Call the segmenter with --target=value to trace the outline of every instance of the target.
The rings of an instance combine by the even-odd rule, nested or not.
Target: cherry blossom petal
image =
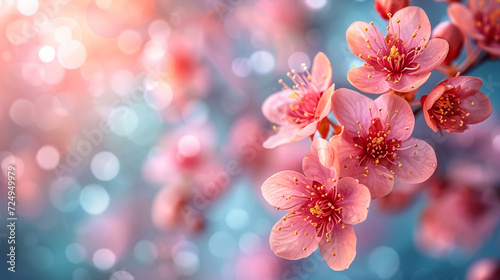
[[[271,250],[278,256],[286,259],[295,260],[304,258],[310,255],[317,249],[320,237],[317,237],[316,228],[309,222],[305,221],[301,214],[288,214],[274,225],[271,231],[270,238],[270,242]]]
[[[421,97],[421,102],[423,110],[424,117],[427,124],[434,132],[437,132],[438,126],[435,120],[431,118],[429,111],[432,108],[432,104],[430,104],[431,107],[427,107],[430,106],[427,103],[428,96],[426,95]]]
[[[426,142],[416,138],[411,137],[407,140],[401,143],[401,148],[396,153],[398,158],[394,160],[395,164],[392,169],[396,174],[396,176],[400,181],[410,183],[421,183],[428,179],[434,172],[437,166],[437,161],[435,153],[432,147]]]
[[[347,74],[347,78],[349,82],[361,91],[369,93],[377,94],[381,94],[386,92],[390,90],[389,84],[386,80],[387,78],[386,73],[376,70],[370,66],[364,66],[360,67],[357,67],[349,70]]]
[[[399,38],[403,39],[407,43],[406,48],[413,48],[419,45],[421,38],[424,38],[427,42],[430,37],[431,33],[431,25],[427,16],[424,10],[419,7],[414,6],[410,6],[402,9],[395,13],[392,17],[389,22],[390,32],[397,32]],[[417,33],[417,37],[413,38],[413,33]],[[421,28],[417,29],[418,25]],[[398,23],[398,19],[400,22]]]
[[[490,99],[485,94],[481,92],[477,92],[476,94],[467,98],[463,100],[462,105],[467,111],[470,115],[465,117],[468,124],[473,124],[481,122],[487,119],[491,115],[492,111],[492,104]],[[474,103],[474,105],[471,104]]]
[[[436,101],[444,94],[447,89],[447,86],[441,83],[440,83],[432,90],[426,98],[423,104],[423,110],[430,110],[433,106]]]
[[[414,90],[418,88],[427,81],[431,74],[429,71],[428,73],[416,74],[412,74],[414,73],[407,74],[403,73],[403,74],[400,81],[396,83],[392,82],[388,82],[389,86],[393,89],[400,92],[408,92]]]
[[[275,93],[268,97],[264,102],[262,106],[262,112],[267,119],[272,122],[276,124],[284,125],[289,123],[287,118],[287,114],[289,103],[294,100],[290,97],[294,91],[291,90],[283,90],[283,91]]]
[[[370,203],[371,196],[369,191],[367,187],[358,183],[354,178],[348,177],[344,177],[339,180],[337,186],[337,191],[345,198],[337,204],[342,207],[342,222],[349,224],[356,224],[365,220],[367,216]]]
[[[320,162],[320,156],[324,162],[332,162],[334,161],[328,141],[320,138],[316,138],[313,142],[310,150],[305,156],[303,160],[303,167],[304,173],[308,179],[316,181],[322,184],[324,184],[328,187],[327,183],[328,179],[336,179],[336,176],[334,170],[326,167]]]
[[[271,136],[263,143],[263,147],[267,149],[272,149],[280,145],[295,142],[296,142],[308,136],[300,137],[296,136],[299,131],[302,130],[298,127],[294,126],[283,126],[279,128],[277,133]]]
[[[414,117],[413,112],[408,102],[404,99],[392,93],[388,93],[380,96],[374,102],[383,123],[389,123],[391,132],[387,135],[389,139],[405,140],[412,134],[414,127],[415,120]]]
[[[384,38],[381,32],[376,28],[365,22],[357,21],[350,25],[346,32],[346,38],[349,48],[354,54],[358,56],[361,54],[363,59],[369,55],[376,56],[376,52],[374,50],[367,47],[368,44],[365,40],[368,38]]]
[[[454,87],[461,87],[461,90],[456,93],[457,97],[461,99],[465,99],[476,94],[480,89],[483,83],[481,79],[477,77],[467,76],[460,76],[456,77],[450,78],[440,83],[446,86],[450,85]]]
[[[420,64],[419,68],[415,71],[411,72],[411,75],[424,74],[434,69],[438,66],[441,65],[447,56],[449,49],[449,45],[447,41],[439,38],[434,38],[436,39],[431,39],[428,43],[426,47],[420,55],[416,58],[414,62]]]
[[[472,13],[465,5],[457,3],[453,3],[448,6],[447,10],[451,21],[464,33],[469,36],[476,40],[480,40],[481,41],[485,39],[484,35],[481,34],[476,27],[474,16]]]
[[[326,243],[326,238],[322,239],[319,244],[320,251],[323,258],[327,263],[331,269],[338,271],[347,269],[350,265],[354,259],[356,255],[356,244],[357,240],[352,225],[345,225],[345,228],[337,224],[332,231],[331,242]]]
[[[313,135],[317,130],[318,124],[319,126],[319,121],[313,121],[305,127],[299,130],[293,138],[292,137],[293,142],[295,142],[309,136]]]
[[[261,189],[263,196],[268,203],[273,206],[282,209],[298,209],[303,203],[309,199],[310,194],[305,187],[313,182],[303,175],[294,171],[282,171],[267,179],[262,185]]]
[[[352,177],[359,178],[359,183],[364,185],[370,190],[371,198],[373,199],[385,196],[391,192],[394,186],[394,179],[389,170],[387,170],[380,165],[375,167],[374,163],[371,159],[365,168],[361,167],[357,169],[358,174]]]
[[[336,135],[330,139],[329,143],[332,150],[335,158],[334,165],[326,165],[328,166],[332,166],[339,172],[338,176],[343,177],[350,177],[356,174],[358,168],[358,164],[359,160],[355,157],[360,153],[360,149],[354,146],[354,143],[348,131],[344,127],[340,135]]]
[[[359,124],[366,128],[370,126],[372,117],[370,109],[376,108],[375,103],[369,98],[355,91],[343,88],[336,90],[332,98],[332,107],[334,115],[341,125],[343,125],[348,131],[355,132],[360,130]]]
[[[318,103],[318,105],[316,113],[316,117],[318,117],[320,121],[321,120],[328,116],[331,110],[332,104],[332,97],[334,93],[335,86],[334,84],[324,92],[321,97]]]
[[[325,54],[320,51],[315,57],[313,63],[311,73],[311,79],[312,83],[317,87],[319,92],[323,92],[331,85],[332,79],[332,69],[331,64],[329,60]]]

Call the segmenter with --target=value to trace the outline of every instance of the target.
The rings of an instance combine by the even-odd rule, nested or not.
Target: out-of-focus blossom
[[[492,104],[488,97],[483,93],[479,91],[482,84],[482,80],[476,77],[462,76],[447,79],[438,84],[428,95],[422,97],[421,101],[425,118],[427,123],[432,130],[436,131],[457,132],[462,132],[468,129],[468,125],[482,122],[490,116],[492,112]]]
[[[475,251],[492,232],[498,222],[498,218],[500,213],[500,209],[497,196],[491,188],[480,188],[451,186],[440,196],[434,198],[423,212],[421,218],[419,227],[416,236],[417,242],[422,249],[432,255],[441,256],[447,253],[457,245],[461,246],[470,251]]]
[[[390,193],[394,185],[394,178],[407,183],[420,183],[428,179],[434,172],[437,166],[436,156],[432,147],[424,141],[411,137],[415,122],[412,110],[405,100],[391,93],[382,95],[374,101],[354,91],[346,89],[338,89],[332,97],[333,112],[340,124],[344,126],[342,133],[333,137],[330,141],[330,152],[335,154],[335,163],[323,161],[328,166],[335,165],[338,169],[341,177],[348,176],[356,178],[370,189],[372,198],[382,197]]]
[[[303,66],[305,73],[296,73],[292,68],[292,73],[287,73],[294,84],[292,88],[288,87],[281,79],[280,81],[284,86],[283,90],[270,96],[262,105],[262,112],[267,119],[279,126],[277,134],[271,136],[263,143],[264,147],[270,149],[283,144],[296,142],[312,135],[317,131],[320,124],[327,116],[331,110],[331,97],[334,91],[334,85],[330,87],[332,80],[332,70],[330,62],[324,53],[319,52],[316,56],[314,60],[311,73],[308,71],[306,66]]]
[[[233,161],[230,165],[230,170],[236,174],[243,173],[259,187],[268,178],[272,175],[282,170],[289,170],[300,171],[303,157],[310,148],[310,144],[305,141],[280,146],[273,149],[265,149],[261,144],[273,133],[269,128],[266,120],[262,117],[251,115],[244,115],[235,122],[228,138],[228,143],[224,145],[224,151]],[[259,197],[261,197],[259,188]],[[288,160],[281,160],[284,158]]]
[[[346,270],[356,255],[356,238],[352,225],[361,222],[366,219],[370,200],[370,193],[366,187],[358,183],[355,179],[346,177],[338,179],[334,170],[325,167],[319,162],[319,157],[326,157],[328,161],[333,160],[325,151],[329,142],[325,140],[319,138],[313,141],[310,151],[303,160],[303,169],[305,176],[300,173],[292,171],[283,171],[269,178],[262,186],[262,193],[267,202],[278,209],[289,210],[291,211],[274,225],[270,237],[271,249],[280,257],[293,260],[307,257],[319,247],[323,258],[333,270]]]
[[[181,230],[186,229],[192,232],[198,232],[204,228],[204,217],[201,210],[205,210],[210,202],[208,199],[203,197],[200,189],[193,185],[193,182],[181,182],[183,181],[166,186],[157,194],[153,202],[151,210],[151,215],[153,223],[159,229],[167,231]],[[194,207],[196,203],[200,203],[200,209]]]
[[[467,6],[457,3],[452,3],[448,8],[448,14],[451,20],[462,32],[476,41],[479,48],[483,49],[490,54],[494,56],[500,56],[500,26],[499,22],[500,14],[500,2],[495,0],[470,0]]]
[[[389,15],[387,14],[393,14],[395,13],[401,9],[406,7],[409,6],[410,2],[409,0],[375,0],[375,9],[383,19],[389,19]]]
[[[194,125],[187,127],[182,127],[173,132],[166,133],[144,165],[143,170],[143,176],[145,180],[154,183],[166,183],[172,181],[176,181],[178,177],[187,176],[193,176],[201,171],[206,172],[209,170],[214,170],[220,167],[221,163],[213,160],[213,155],[215,151],[215,133],[210,125],[206,124],[203,127]]]
[[[442,39],[429,39],[431,34],[431,25],[425,12],[420,7],[407,7],[398,11],[390,18],[385,38],[373,23],[355,22],[349,27],[346,33],[347,42],[351,51],[365,61],[364,66],[351,69],[347,74],[348,80],[361,91],[379,94],[384,93],[392,89],[401,92],[411,91],[421,86],[430,76],[430,72],[442,63],[448,52],[448,43]]]
[[[448,54],[443,62],[444,65],[450,65],[453,60],[458,57],[463,46],[464,38],[460,30],[452,23],[448,21],[444,21],[437,25],[433,30],[432,34],[432,38],[439,38],[443,39],[447,41],[449,45],[449,50]]]
[[[466,280],[493,280],[500,279],[500,262],[498,259],[488,258],[484,258],[486,259],[481,259],[473,263],[469,269],[466,276]]]

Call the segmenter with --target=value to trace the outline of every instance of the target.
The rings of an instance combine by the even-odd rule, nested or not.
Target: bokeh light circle
[[[39,166],[43,169],[47,170],[51,170],[55,168],[58,164],[60,159],[60,155],[57,149],[52,146],[48,145],[41,147],[38,151],[36,156],[36,160]]]
[[[65,252],[67,258],[71,263],[75,264],[79,264],[83,262],[85,260],[86,256],[86,251],[84,247],[80,244],[76,243],[71,243],[66,247]]]
[[[102,181],[109,181],[115,178],[118,174],[120,170],[120,163],[117,157],[111,152],[104,151],[96,154],[92,159],[90,167],[92,172],[96,178]]]
[[[236,208],[234,208],[227,212],[226,217],[225,219],[227,224],[231,229],[236,230],[241,230],[248,224],[249,218],[248,213],[242,209]]]
[[[98,250],[93,254],[92,262],[93,261],[94,266],[101,270],[107,270],[114,266],[114,265],[116,261],[116,257],[114,253],[110,250],[106,248],[102,248]]]
[[[57,53],[57,57],[58,61],[64,68],[69,69],[77,69],[83,65],[87,57],[87,51],[84,45],[79,41],[75,40],[71,40],[67,42],[62,44],[58,48]]]
[[[110,280],[133,280],[135,279],[132,274],[124,270],[120,270],[113,273],[109,279]]]
[[[272,54],[266,51],[262,50],[263,51],[258,51],[252,54],[250,58],[251,63],[254,71],[259,74],[266,74],[272,72],[275,67],[276,62],[275,59]]]
[[[20,13],[25,16],[31,16],[35,14],[38,10],[39,8],[39,4],[38,0],[17,0],[17,8]]]
[[[368,258],[368,264],[371,270],[376,274],[382,279],[389,279],[398,271],[400,263],[400,259],[398,253],[393,249],[389,247],[384,246],[380,246],[373,250],[370,254]]]
[[[179,140],[178,145],[178,149],[180,154],[186,157],[193,157],[197,155],[200,152],[201,148],[201,144],[198,138],[192,135],[185,135]]]
[[[54,48],[51,46],[50,46],[46,45],[48,46],[43,46],[39,51],[39,57],[42,62],[46,62],[47,63],[52,61],[53,60],[54,60],[56,54]]]
[[[35,107],[32,102],[26,99],[19,99],[14,101],[10,107],[9,114],[14,123],[20,126],[26,126],[32,124],[34,119],[35,113]]]
[[[91,184],[84,187],[80,194],[80,204],[84,211],[90,214],[95,215],[103,213],[107,208],[109,204],[110,198],[108,193],[102,186],[95,184]]]

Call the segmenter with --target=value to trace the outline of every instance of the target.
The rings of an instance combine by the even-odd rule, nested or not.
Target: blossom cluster
[[[276,255],[293,260],[307,257],[319,247],[323,258],[334,271],[347,269],[356,256],[356,237],[352,226],[366,219],[371,200],[387,197],[392,192],[395,182],[406,184],[418,184],[427,181],[435,172],[438,162],[434,148],[428,143],[412,136],[415,125],[415,117],[422,113],[429,128],[435,132],[462,133],[472,125],[486,120],[492,113],[491,101],[481,90],[482,82],[480,78],[461,75],[480,59],[478,53],[484,51],[496,57],[500,51],[498,22],[489,22],[491,10],[498,11],[498,1],[471,1],[470,7],[455,3],[449,5],[448,10],[452,22],[442,23],[433,30],[425,11],[419,7],[409,6],[409,1],[375,1],[375,9],[388,20],[385,35],[371,22],[355,22],[346,30],[346,41],[352,53],[364,61],[363,66],[351,69],[347,74],[348,81],[360,92],[380,95],[374,100],[359,92],[345,88],[336,89],[332,81],[332,65],[324,53],[317,53],[310,70],[303,63],[301,71],[292,70],[286,74],[292,82],[291,86],[280,80],[283,90],[268,97],[262,106],[263,115],[271,122],[276,133],[268,138],[263,145],[269,149],[308,138],[312,141],[310,150],[302,160],[303,174],[292,171],[279,172],[265,181],[261,188],[265,200],[278,210],[287,210],[287,214],[272,227],[269,244]],[[432,70],[437,70],[448,76],[429,92],[419,92],[419,88],[427,82]],[[467,57],[461,65],[454,64],[465,42]],[[470,39],[474,40],[475,49],[473,49]]]

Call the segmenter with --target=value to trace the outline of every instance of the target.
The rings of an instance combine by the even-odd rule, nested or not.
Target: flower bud
[[[375,0],[375,8],[381,17],[387,20],[388,19],[389,19],[388,13],[393,14],[397,12],[399,10],[410,5],[409,0]]]
[[[437,25],[434,29],[432,33],[432,38],[438,38],[445,39],[449,44],[449,50],[448,54],[446,58],[443,62],[444,65],[449,65],[454,59],[458,57],[462,48],[464,41],[464,37],[458,28],[452,23],[448,21],[446,21]]]

